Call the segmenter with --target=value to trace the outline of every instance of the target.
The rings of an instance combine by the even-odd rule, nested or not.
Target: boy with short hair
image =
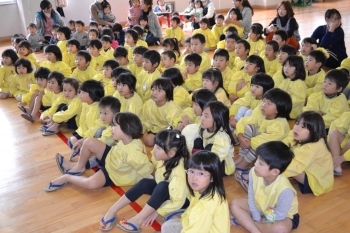
[[[88,45],[88,50],[91,55],[91,60],[90,65],[96,72],[101,73],[102,71],[102,66],[107,59],[106,57],[100,54],[100,50],[102,49],[102,44],[100,40],[96,39],[95,40],[91,40]]]
[[[221,34],[219,38],[219,41],[217,45],[217,48],[225,48],[225,40],[228,36],[233,34],[237,35],[238,38],[241,39],[238,35],[237,29],[235,27],[231,26],[229,26],[226,31],[225,34]]]
[[[235,47],[235,51],[236,57],[234,62],[234,66],[232,70],[235,72],[240,70],[245,66],[246,60],[249,55],[250,49],[250,43],[243,39],[239,39],[241,40],[236,41]]]
[[[295,48],[289,45],[283,45],[283,46],[279,48],[278,57],[278,62],[279,62],[281,66],[280,67],[272,77],[274,81],[275,85],[275,87],[279,86],[279,85],[284,79],[284,77],[282,73],[283,66],[282,65],[289,55],[296,55],[296,51]]]
[[[176,38],[178,41],[179,45],[183,44],[185,39],[185,36],[183,31],[179,26],[180,22],[180,18],[178,17],[172,17],[170,23],[170,28],[168,28],[165,30],[165,34],[163,37],[163,39],[170,38]]]
[[[217,14],[215,17],[215,24],[212,28],[211,30],[216,40],[216,42],[218,42],[220,41],[220,37],[223,33],[224,28],[225,28],[223,24],[224,22],[225,17],[221,14]]]
[[[272,40],[275,40],[278,44],[280,49],[283,45],[285,45],[288,38],[288,37],[287,33],[283,30],[277,30],[274,34],[272,38]]]
[[[248,188],[248,199],[236,199],[230,202],[230,211],[234,217],[231,220],[233,224],[241,226],[251,232],[289,232],[293,229],[297,228],[299,224],[298,204],[297,193],[286,177],[282,174],[291,162],[294,156],[292,151],[283,143],[279,141],[273,141],[262,144],[256,150],[258,157],[254,167],[249,171],[249,183],[242,181]]]
[[[72,39],[75,39],[79,41],[80,45],[80,49],[83,50],[84,50],[88,42],[88,32],[85,31],[84,28],[85,25],[83,21],[79,20],[78,19],[75,23],[75,30],[76,30],[73,34]]]
[[[125,38],[125,31],[123,29],[121,24],[120,23],[116,23],[112,26],[112,30],[114,34],[115,39],[118,43],[120,46],[124,46]]]
[[[171,50],[166,50],[161,53],[161,68],[160,70],[162,74],[166,69],[172,68],[176,68],[180,70],[180,66],[177,64],[176,63],[176,57],[175,53]]]
[[[92,29],[94,29],[99,30],[99,26],[98,23],[93,21],[94,22],[90,22],[89,25],[89,30]]]
[[[113,95],[115,91],[111,78],[112,78],[112,70],[120,66],[119,65],[118,62],[113,59],[108,59],[110,60],[106,60],[103,65],[103,70],[102,74],[96,74],[93,78],[93,79],[102,83],[104,87],[105,92],[105,96],[109,95]]]
[[[75,32],[76,28],[75,29],[76,25],[76,22],[73,20],[69,20],[68,22],[68,26],[71,32],[71,35],[73,35],[76,31]],[[71,38],[66,38],[69,39]]]
[[[145,102],[150,99],[151,99],[151,86],[154,80],[155,80],[161,76],[161,75],[157,68],[159,66],[160,60],[160,55],[157,51],[153,50],[147,50],[143,55],[143,66],[144,70],[141,71],[137,77],[137,84],[136,89],[142,100]]]
[[[134,29],[138,34],[138,39],[136,43],[136,46],[141,46],[148,47],[148,43],[147,45],[146,41],[143,40],[143,36],[144,30],[141,26],[137,25],[136,25],[131,29]]]
[[[133,54],[133,63],[129,64],[128,68],[135,77],[137,77],[140,72],[141,72],[143,68],[142,65],[142,61],[143,55],[147,50],[148,52],[148,48],[147,48],[143,46],[138,46],[134,49]]]
[[[322,86],[324,82],[326,74],[324,70],[322,68],[323,66],[326,62],[329,55],[322,51],[317,49],[312,51],[306,56],[305,66],[307,73],[306,71],[306,76],[305,83],[307,87],[307,97],[308,97],[312,94],[318,92],[322,90]]]
[[[75,39],[69,39],[67,43],[68,48],[68,52],[65,53],[64,52],[62,61],[66,63],[71,69],[72,70],[74,70],[76,67],[75,61],[77,52],[79,51],[80,45],[79,41]]]
[[[209,24],[209,19],[205,18],[201,18],[199,22],[200,28],[193,31],[193,35],[200,33],[201,34],[205,36],[205,42],[206,40],[205,47],[205,51],[208,51],[216,49],[216,45],[217,43],[215,38],[212,32],[209,28],[210,22]]]
[[[37,28],[36,24],[32,23],[31,22],[27,28],[28,33],[29,33],[26,37],[27,41],[31,44],[32,49],[36,52],[41,50],[43,46],[43,44],[42,43],[46,41],[44,37],[39,33],[37,33]]]
[[[307,104],[303,109],[303,111],[315,111],[319,113],[322,117],[325,123],[326,130],[328,129],[333,121],[340,117],[343,113],[349,110],[349,106],[347,100],[345,96],[342,92],[349,82],[347,75],[343,72],[339,70],[330,70],[326,75],[324,79],[323,87],[323,91],[316,92],[311,94],[308,99]]]
[[[311,37],[305,37],[301,42],[300,56],[302,56],[304,61],[306,61],[306,58],[307,56],[311,51],[316,50],[318,46],[317,41],[317,40]]]
[[[100,38],[99,37],[99,33],[98,29],[92,28],[93,29],[89,29],[88,34],[89,41],[96,39]]]
[[[56,45],[58,41],[57,36],[57,31],[60,26],[61,25],[56,24],[55,23],[52,27],[51,31],[52,35],[50,39],[49,44]]]
[[[225,48],[228,51],[229,55],[229,63],[228,65],[231,70],[233,70],[234,69],[236,56],[235,50],[236,42],[240,40],[240,38],[236,33],[232,33],[232,34],[226,36],[225,41],[224,39],[225,45],[224,49]]]
[[[97,73],[90,65],[91,59],[92,59],[90,54],[86,51],[82,50],[83,51],[78,51],[76,55],[76,61],[75,59],[76,64],[76,68],[73,72],[71,76],[76,79],[78,80],[79,84],[83,83],[85,81],[93,78]]]
[[[139,36],[137,31],[133,29],[128,29],[125,33],[125,40],[124,47],[127,49],[128,53],[128,60],[131,61],[132,59],[132,57],[133,51],[136,46]]]
[[[67,51],[67,41],[70,39],[71,35],[71,31],[68,27],[62,26],[58,28],[57,33],[57,38],[58,40],[57,45],[60,49],[62,54],[66,53]]]
[[[113,54],[114,58],[119,64],[122,67],[128,68],[128,66],[130,63],[128,57],[128,50],[124,47],[119,47],[115,49]]]
[[[183,78],[185,82],[183,85],[184,88],[190,92],[191,92],[197,89],[202,88],[202,74],[199,70],[202,61],[202,57],[199,54],[195,53],[190,53],[184,58],[185,68],[183,74]]]
[[[260,54],[261,57],[263,58],[265,67],[266,74],[270,75],[271,77],[282,67],[277,58],[277,55],[279,48],[278,42],[274,40],[270,40],[272,41],[267,42],[265,46],[265,51]]]
[[[200,63],[199,72],[202,73],[211,67],[211,60],[207,53],[205,52],[204,51],[205,46],[206,42],[205,36],[199,33],[198,34],[194,34],[191,38],[191,48],[193,53],[197,53],[198,54],[202,57],[202,61]],[[181,70],[185,70],[185,60],[186,56],[184,56],[180,64]]]
[[[213,57],[213,67],[218,69],[222,73],[223,81],[223,85],[225,90],[228,90],[228,86],[233,75],[233,74],[232,70],[228,67],[229,61],[229,54],[227,50],[223,49],[217,49],[214,54]]]
[[[103,35],[100,40],[102,43],[102,48],[100,52],[100,53],[108,59],[114,59],[114,49],[112,47],[112,38],[108,35]]]

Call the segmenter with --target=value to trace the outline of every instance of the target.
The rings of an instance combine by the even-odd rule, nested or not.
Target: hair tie
[[[328,59],[330,56],[326,49],[322,48],[323,47],[319,47],[315,50],[317,50],[323,53],[326,57]]]
[[[179,140],[180,136],[179,134],[178,134],[176,134],[176,138],[178,138]]]
[[[165,129],[170,130],[174,129],[173,128],[172,126],[169,126]]]

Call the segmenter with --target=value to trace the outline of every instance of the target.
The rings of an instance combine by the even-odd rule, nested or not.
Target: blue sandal
[[[52,184],[52,182],[50,182],[49,185],[44,188],[45,191],[47,192],[51,192],[61,188],[65,186],[68,182],[66,182],[62,184]]]
[[[67,174],[64,172],[66,172],[64,167],[63,166],[64,157],[60,154],[58,152],[56,155],[56,162],[58,167],[62,174]]]
[[[72,161],[73,158],[77,156],[80,152],[80,149],[75,149],[77,150],[72,150],[69,161]]]
[[[42,135],[45,136],[55,135],[55,134],[59,133],[59,130],[55,131],[50,130],[46,129],[44,129],[46,130],[42,132]]]
[[[168,221],[169,220],[178,215],[180,215],[184,213],[185,211],[185,209],[181,209],[176,211],[175,211],[171,213],[170,213],[164,217],[164,222]]]
[[[106,221],[105,222],[104,217],[102,217],[101,222],[103,225],[102,227],[101,224],[99,229],[102,231],[107,231],[111,230],[114,226],[117,220],[117,219],[118,218],[114,217]],[[110,225],[107,229],[106,225],[109,224],[110,222]]]
[[[71,169],[69,169],[64,173],[66,174],[75,176],[79,176],[85,172],[85,170],[82,172],[72,172],[68,171]]]
[[[34,123],[35,120],[34,119],[31,115],[32,114],[26,113],[22,114],[21,113],[21,117],[22,117],[27,120],[31,122],[32,123]]]
[[[238,170],[238,172],[237,170],[234,174],[234,178],[235,176],[236,181],[240,182],[242,180],[246,180],[243,175],[249,174],[249,170],[243,171]]]
[[[139,228],[133,224],[129,222],[128,222],[125,220],[120,221],[123,222],[121,223],[129,226],[133,228],[134,229],[130,230],[119,224],[117,224],[117,227],[124,231],[125,232],[132,233],[136,233],[141,232],[141,228]]]
[[[27,114],[28,113],[25,107],[23,106],[18,106],[19,109],[25,114]]]

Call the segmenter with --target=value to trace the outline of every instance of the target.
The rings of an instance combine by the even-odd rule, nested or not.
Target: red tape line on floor
[[[123,196],[125,193],[123,189],[118,186],[114,185],[111,186],[111,187],[118,195]],[[129,204],[138,214],[142,209],[142,208],[138,203],[134,202]],[[68,142],[68,138],[62,133],[60,132],[56,134],[64,143],[68,145],[67,142]],[[161,231],[161,225],[156,221],[155,220],[151,226],[157,231]],[[97,168],[93,168],[93,169],[96,173],[97,169]]]

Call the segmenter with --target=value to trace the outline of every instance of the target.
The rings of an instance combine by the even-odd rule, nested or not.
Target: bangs
[[[167,153],[167,150],[166,145],[168,141],[169,140],[165,140],[163,139],[168,138],[168,134],[166,130],[163,130],[156,134],[155,139],[155,144],[157,145],[161,148]]]
[[[204,156],[203,157],[199,156],[193,157],[194,156],[190,157],[188,164],[188,169],[193,168],[191,169],[196,169],[204,171],[208,171],[212,177],[212,171],[213,173],[212,165],[211,167],[210,161],[206,160]]]
[[[121,114],[120,113],[116,113],[113,118],[112,125],[115,126],[118,124],[119,126],[120,124],[120,118]]]

